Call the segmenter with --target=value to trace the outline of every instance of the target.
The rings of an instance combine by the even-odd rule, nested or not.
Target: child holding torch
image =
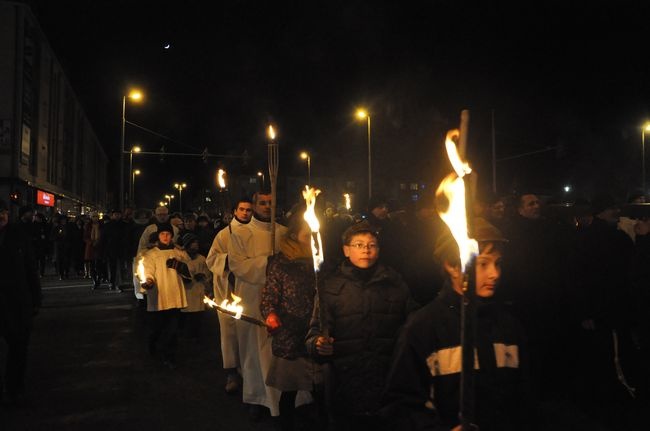
[[[280,238],[279,253],[269,258],[266,282],[261,293],[260,311],[272,336],[272,358],[265,384],[282,391],[279,406],[281,430],[290,430],[294,428],[294,414],[297,391],[312,391],[317,365],[309,358],[304,342],[308,329],[315,296],[315,281],[311,248],[311,231],[303,216],[305,205],[294,205],[288,221],[287,232]]]
[[[411,299],[409,290],[399,274],[390,268],[379,263],[379,237],[370,224],[364,221],[349,227],[343,234],[343,251],[346,258],[334,273],[324,278],[319,285],[319,302],[314,310],[306,343],[307,349],[317,360],[330,362],[329,380],[325,382],[331,416],[339,430],[381,429],[382,421],[378,415],[381,394],[389,367],[394,345],[400,330],[409,313],[416,305]]]
[[[471,299],[476,301],[474,388],[472,398],[474,409],[470,426],[462,429],[459,417],[461,393],[461,320],[460,305],[463,298],[463,280],[458,247],[448,230],[436,243],[435,256],[446,276],[446,283],[436,299],[412,315],[403,330],[397,344],[392,366],[388,376],[385,413],[395,420],[393,429],[408,430],[449,430],[458,431],[467,429],[494,430],[526,430],[524,415],[526,408],[525,371],[527,367],[524,349],[524,337],[522,327],[499,303],[493,300],[501,273],[501,249],[505,240],[500,231],[483,219],[474,219],[475,237],[480,249],[475,266],[475,296]]]

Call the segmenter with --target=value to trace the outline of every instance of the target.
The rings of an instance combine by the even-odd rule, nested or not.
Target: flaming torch
[[[204,296],[203,302],[213,308],[220,312],[228,315],[234,318],[263,327],[267,326],[265,322],[259,319],[243,314],[243,307],[237,304],[241,301],[241,298],[233,294],[231,294],[233,298],[233,302],[229,302],[226,298],[221,304],[218,304],[207,296]]]
[[[306,204],[306,209],[303,217],[309,226],[312,233],[311,238],[311,247],[313,260],[315,281],[316,297],[320,299],[318,287],[318,273],[321,265],[324,261],[322,242],[320,232],[320,224],[315,212],[315,206],[316,198],[321,191],[306,185],[302,194]],[[321,332],[324,337],[329,337],[329,332],[327,327],[323,328],[322,325],[325,322],[323,314],[323,308],[319,303],[319,318],[321,325]]]
[[[226,172],[222,169],[219,169],[217,173],[217,183],[221,191],[222,190],[226,188],[225,176]]]
[[[316,198],[321,191],[318,189],[311,188],[310,186],[305,186],[305,189],[302,193],[306,203],[306,210],[303,217],[309,226],[312,233],[311,242],[312,255],[314,264],[314,270],[316,274],[319,270],[320,266],[324,261],[321,236],[319,231],[320,227],[320,224],[315,214],[315,206]]]
[[[439,215],[448,227],[459,248],[459,254],[463,275],[463,299],[461,303],[461,339],[462,357],[460,401],[460,410],[459,415],[463,431],[471,429],[474,413],[474,386],[473,371],[475,359],[475,333],[476,329],[475,306],[475,259],[479,252],[478,242],[471,238],[468,229],[468,223],[465,180],[472,171],[468,163],[461,159],[464,155],[469,116],[466,110],[462,112],[460,130],[452,130],[447,133],[445,145],[447,154],[454,171],[444,178],[436,192],[436,198],[442,202],[447,201],[446,209],[439,208]],[[460,154],[453,139],[460,141]]]
[[[145,257],[141,256],[138,262],[137,267],[136,274],[135,274],[138,279],[140,283],[144,283],[146,280],[144,264],[144,258]]]
[[[351,198],[349,193],[345,193],[343,196],[345,201],[345,206],[346,210],[350,211],[351,207]]]
[[[269,125],[267,134],[269,139],[268,148],[268,160],[269,176],[271,184],[272,205],[271,208],[271,254],[275,255],[275,227],[276,207],[277,189],[276,191],[277,181],[277,177],[279,161],[278,146],[277,142],[275,141],[276,137],[276,133],[272,125]]]

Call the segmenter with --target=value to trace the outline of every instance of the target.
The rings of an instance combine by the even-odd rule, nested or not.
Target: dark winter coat
[[[433,430],[448,430],[458,424],[461,361],[460,332],[460,296],[447,284],[435,300],[411,315],[399,338],[390,372],[387,378],[384,414],[398,422],[394,429]],[[484,303],[477,308],[476,352],[478,365],[475,376],[475,422],[482,431],[497,430],[521,430],[520,413],[529,407],[524,404],[527,399],[527,364],[523,331],[519,323],[498,303]]]
[[[41,289],[38,268],[33,250],[31,241],[17,225],[9,224],[4,228],[0,230],[0,272],[2,279],[0,283],[0,333],[22,333],[31,327],[33,315],[41,304]]]
[[[331,358],[331,389],[333,408],[337,414],[363,415],[376,413],[380,405],[380,399],[394,346],[401,328],[411,310],[415,309],[409,290],[399,274],[390,268],[379,264],[368,270],[360,270],[345,260],[337,271],[322,281],[319,305],[314,310],[306,343],[308,351],[318,359],[315,344],[323,329],[328,329],[330,337],[334,337],[333,354]]]
[[[112,220],[104,224],[101,229],[100,239],[102,252],[105,258],[124,258],[125,254],[125,244],[128,225],[121,220],[116,221]]]
[[[312,259],[298,259],[291,261],[282,252],[270,257],[268,262],[266,282],[261,294],[260,312],[265,320],[270,313],[275,313],[279,318],[282,325],[273,335],[272,346],[273,355],[287,359],[293,359],[307,355],[304,341],[308,331],[314,303],[315,289],[315,279]]]
[[[579,236],[576,256],[575,281],[576,286],[575,305],[578,320],[593,319],[599,328],[616,329],[628,328],[632,323],[634,316],[629,312],[633,307],[631,292],[631,284],[632,266],[634,262],[634,245],[630,237],[616,227],[595,216],[593,222]]]

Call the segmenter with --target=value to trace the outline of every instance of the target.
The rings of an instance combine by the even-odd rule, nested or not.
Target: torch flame
[[[233,294],[231,294],[233,298],[233,302],[231,303],[225,298],[219,306],[217,303],[208,297],[204,296],[203,302],[213,308],[216,306],[218,306],[230,312],[235,313],[234,318],[236,319],[240,319],[243,313],[243,307],[237,304],[241,301],[241,298]]]
[[[144,265],[144,257],[140,257],[139,261],[138,262],[136,275],[141,283],[143,283],[146,281]]]
[[[317,195],[322,191],[312,188],[307,185],[302,193],[306,203],[306,210],[304,214],[304,219],[309,226],[312,233],[311,240],[311,246],[314,265],[314,270],[317,272],[324,260],[321,236],[319,231],[320,225],[315,213],[315,204]]]
[[[226,172],[222,169],[219,169],[217,173],[217,181],[220,188],[223,189],[227,186],[226,185],[224,176]]]
[[[274,129],[272,125],[269,125],[268,128],[268,136],[271,140],[275,140],[276,136],[275,130]]]
[[[471,257],[478,254],[478,243],[473,239],[469,238],[468,234],[465,192],[465,186],[463,178],[466,174],[471,173],[471,169],[467,162],[462,161],[459,155],[455,144],[453,138],[459,136],[459,130],[452,130],[447,133],[445,145],[447,150],[447,154],[455,172],[448,175],[440,184],[436,192],[436,197],[444,195],[447,199],[449,203],[448,208],[444,211],[438,212],[441,218],[449,228],[460,250],[461,269],[464,273],[466,264],[470,261]]]
[[[345,208],[348,210],[352,209],[351,208],[351,201],[350,194],[346,193],[342,196],[344,196],[345,202]]]
[[[221,307],[229,311],[236,313],[235,317],[233,318],[240,319],[243,312],[243,307],[237,303],[241,302],[241,298],[231,293],[233,300],[234,301],[230,302],[226,299],[221,303]]]

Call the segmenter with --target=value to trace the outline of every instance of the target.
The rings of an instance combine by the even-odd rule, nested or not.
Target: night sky
[[[162,163],[154,156],[133,164],[145,170],[139,188],[156,196],[170,192],[173,181],[210,185],[219,164],[232,173],[253,173],[266,168],[265,126],[271,121],[279,127],[280,175],[305,175],[305,165],[297,156],[302,149],[312,153],[312,178],[327,174],[365,180],[367,163],[366,128],[352,117],[357,106],[366,106],[372,114],[373,170],[379,188],[388,181],[388,168],[401,181],[438,182],[450,169],[443,155],[444,133],[458,125],[461,109],[470,110],[470,161],[477,170],[482,189],[491,186],[492,115],[498,159],[556,146],[557,150],[497,163],[499,192],[528,189],[539,193],[560,195],[563,184],[572,184],[577,199],[604,188],[622,197],[641,182],[641,124],[650,117],[649,7],[640,2],[514,2],[408,1],[301,1],[146,2],[114,1],[35,1],[29,2],[111,160],[119,160],[121,100],[129,86],[138,85],[146,94],[145,104],[127,106],[127,119],[175,140],[170,142],[127,126],[127,148],[136,143],[151,151],[164,144],[168,152],[201,152],[206,146],[211,153],[239,155],[246,149],[252,158],[245,166],[237,159],[167,159]]]

